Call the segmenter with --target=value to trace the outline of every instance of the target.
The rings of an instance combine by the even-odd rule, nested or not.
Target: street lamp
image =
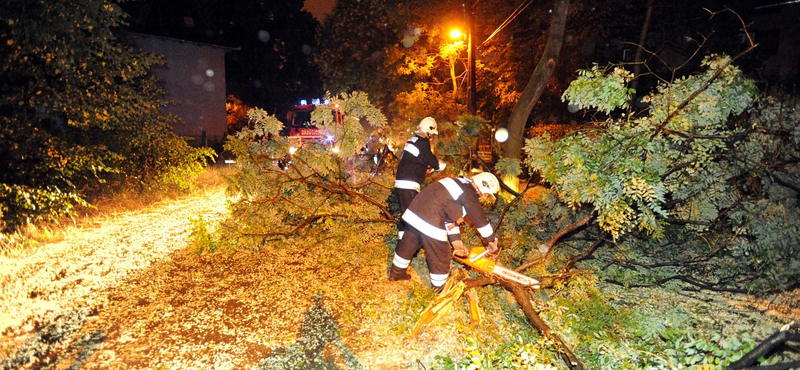
[[[467,17],[467,28],[468,50],[468,105],[467,103],[468,113],[474,115],[476,112],[476,98],[475,94],[476,90],[475,71],[475,55],[472,36],[473,32],[473,28],[472,13],[470,9],[466,9]]]
[[[467,12],[467,30],[466,34],[467,44],[467,75],[468,83],[467,106],[468,113],[472,114],[476,114],[476,97],[475,93],[476,89],[475,72],[475,61],[472,37],[472,30],[471,13]],[[450,33],[451,38],[456,39],[463,39],[464,37],[463,33],[457,29],[453,29]]]

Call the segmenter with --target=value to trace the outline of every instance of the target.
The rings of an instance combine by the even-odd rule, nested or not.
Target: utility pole
[[[475,66],[475,52],[473,44],[473,37],[472,37],[474,29],[473,22],[473,16],[471,6],[465,3],[464,5],[467,17],[468,57],[468,92],[467,107],[468,113],[473,115],[476,114],[476,89]]]

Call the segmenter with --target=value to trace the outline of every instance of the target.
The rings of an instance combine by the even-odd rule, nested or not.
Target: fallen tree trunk
[[[531,299],[526,289],[522,286],[513,282],[497,279],[490,276],[484,276],[476,278],[465,280],[466,290],[493,284],[499,284],[512,293],[520,306],[528,321],[538,332],[557,346],[557,351],[570,370],[585,370],[585,366],[580,360],[569,348],[558,335],[554,333],[550,327],[542,320],[538,313],[531,303]]]
[[[800,368],[800,361],[792,361],[784,363],[767,366],[757,366],[758,358],[767,357],[773,353],[777,352],[789,342],[800,342],[800,324],[793,322],[790,324],[786,325],[763,341],[752,350],[740,359],[730,364],[726,370],[748,370],[752,369],[767,370],[784,370]]]
[[[554,334],[547,324],[541,318],[538,313],[530,302],[528,291],[517,284],[512,283],[500,282],[503,286],[514,294],[516,300],[521,307],[531,325],[535,327],[545,338],[552,341],[556,345],[560,356],[570,369],[575,370],[584,370],[586,366],[575,356],[558,335]]]

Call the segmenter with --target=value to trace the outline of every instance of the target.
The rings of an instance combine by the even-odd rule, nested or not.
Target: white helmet
[[[499,181],[492,173],[486,172],[482,172],[472,176],[473,182],[477,185],[478,189],[484,194],[496,194],[500,189]]]
[[[438,135],[437,124],[435,120],[431,117],[426,117],[420,121],[418,126],[418,130],[423,132],[429,135]]]

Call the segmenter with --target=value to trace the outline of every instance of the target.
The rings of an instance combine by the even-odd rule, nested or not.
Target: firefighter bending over
[[[498,243],[491,225],[479,201],[479,197],[498,193],[500,186],[496,176],[484,171],[471,177],[444,178],[422,190],[412,201],[402,218],[406,223],[406,233],[397,245],[389,277],[393,281],[410,279],[407,270],[411,260],[420,247],[424,248],[432,287],[439,291],[449,277],[451,257],[449,241],[453,244],[456,255],[466,257],[468,252],[461,240],[459,227],[463,222],[463,217],[468,217],[486,243],[490,254],[495,255],[499,252]]]

